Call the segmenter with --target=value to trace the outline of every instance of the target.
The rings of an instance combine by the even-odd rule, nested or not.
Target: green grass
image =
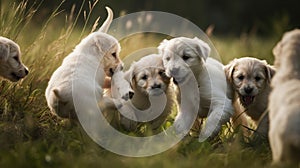
[[[269,166],[271,159],[270,150],[267,143],[246,141],[237,134],[229,131],[225,126],[218,140],[200,143],[193,137],[188,137],[171,149],[158,155],[141,158],[135,158],[120,156],[106,150],[93,142],[79,126],[67,120],[62,120],[52,115],[47,107],[44,92],[51,74],[60,65],[62,60],[82,38],[93,29],[94,22],[87,20],[86,25],[80,26],[76,21],[79,15],[73,13],[67,16],[64,23],[61,18],[63,14],[58,7],[46,21],[39,26],[32,22],[32,17],[39,14],[39,4],[28,6],[25,2],[21,4],[16,4],[12,1],[5,3],[1,1],[0,30],[1,35],[11,38],[20,44],[23,55],[22,60],[30,68],[30,73],[26,79],[17,83],[11,83],[5,80],[0,80],[0,167],[127,167],[245,167],[264,167]],[[271,64],[273,60],[271,50],[279,36],[268,38],[263,38],[245,35],[239,38],[233,37],[211,37],[212,41],[215,45],[224,63],[236,57],[246,56],[250,55],[267,60]],[[155,47],[160,40],[146,35],[141,35],[133,39],[124,40],[121,44],[124,49],[122,56],[152,43]],[[146,43],[134,44],[138,40]],[[14,3],[13,9],[7,7]]]

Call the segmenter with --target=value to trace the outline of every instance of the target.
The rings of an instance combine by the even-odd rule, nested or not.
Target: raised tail
[[[105,7],[107,11],[108,15],[107,18],[99,29],[98,31],[105,33],[107,33],[108,30],[113,19],[113,12],[109,7]]]

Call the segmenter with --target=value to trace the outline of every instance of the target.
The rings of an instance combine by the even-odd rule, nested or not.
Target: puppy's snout
[[[161,84],[158,84],[156,83],[150,88],[155,89],[160,89],[161,88]]]
[[[134,92],[130,91],[129,92],[129,98],[132,99],[134,95]]]
[[[29,71],[26,67],[25,69],[25,75],[28,75],[29,73]]]
[[[246,94],[251,94],[253,90],[253,88],[248,86],[249,87],[245,87],[244,90]]]
[[[178,75],[179,71],[179,67],[175,67],[170,70],[170,71],[173,76],[174,76]]]

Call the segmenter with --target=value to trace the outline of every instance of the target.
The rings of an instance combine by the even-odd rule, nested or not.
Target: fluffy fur
[[[121,66],[122,62],[119,58],[120,46],[117,40],[110,35],[106,34],[106,33],[113,18],[113,14],[110,8],[107,7],[108,17],[98,31],[92,33],[83,39],[68,56],[64,59],[62,64],[52,75],[45,93],[48,105],[53,113],[63,118],[76,118],[73,100],[73,95],[78,95],[86,99],[91,99],[94,97],[86,95],[89,93],[95,93],[94,89],[97,89],[97,100],[100,104],[113,104],[111,99],[103,97],[103,89],[110,86],[104,86],[110,83],[105,81],[105,79],[112,76],[118,66]],[[77,81],[80,86],[80,90],[72,90],[72,81]]]
[[[163,67],[162,58],[160,55],[152,54],[142,58],[138,61],[133,63],[132,64],[129,70],[125,72],[125,78],[129,81],[134,93],[131,101],[126,102],[120,110],[125,116],[121,116],[121,124],[124,128],[128,130],[133,131],[137,128],[138,123],[147,123],[153,131],[161,126],[165,121],[167,117],[171,112],[174,101],[173,100],[173,91],[171,83],[170,78],[165,75],[165,71]],[[130,115],[129,117],[126,115]]]
[[[274,163],[286,162],[300,163],[300,115],[300,42],[300,30],[298,29],[285,33],[281,41],[277,44],[273,50],[273,54],[275,55],[275,66],[277,71],[271,83],[273,89],[270,95],[270,102],[269,106],[270,112],[270,126],[269,137],[272,153]]]
[[[28,73],[29,72],[27,67],[22,63],[21,58],[21,54],[19,45],[13,41],[7,38],[3,37],[0,36],[0,76],[13,82],[16,82],[25,77]]]
[[[255,58],[249,57],[242,57],[244,58],[235,59],[225,66],[225,73],[228,81],[233,91],[232,95],[228,95],[233,97],[233,102],[235,109],[235,114],[233,118],[233,123],[235,126],[242,125],[249,127],[247,119],[245,115],[249,116],[254,122],[256,126],[261,125],[257,130],[260,135],[267,137],[268,133],[269,127],[268,115],[263,113],[267,113],[268,101],[268,97],[271,90],[270,83],[271,79],[275,72],[274,68],[267,64],[267,62]],[[260,123],[258,122],[263,121]],[[246,131],[247,129],[243,130]]]
[[[180,87],[189,87],[192,76],[196,78],[199,91],[200,103],[198,100],[197,104],[192,104],[192,101],[188,101],[184,106],[179,102],[190,99],[187,97],[181,97],[182,94],[178,93],[177,95],[180,108],[174,123],[175,129],[179,132],[181,132],[189,129],[190,121],[193,112],[187,108],[199,105],[198,116],[201,118],[207,118],[205,128],[202,130],[199,138],[204,139],[216,136],[219,132],[221,128],[221,125],[229,121],[233,113],[233,109],[231,101],[226,95],[227,85],[225,76],[222,64],[213,58],[209,58],[210,52],[210,48],[208,44],[197,38],[178,37],[170,40],[164,40],[158,48],[163,57],[163,61],[166,72],[167,75],[173,77]],[[194,92],[191,87],[191,92]],[[191,69],[192,73],[189,73]]]

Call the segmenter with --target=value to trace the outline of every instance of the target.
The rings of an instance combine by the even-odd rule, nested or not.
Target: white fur
[[[21,54],[19,45],[13,41],[7,38],[3,37],[0,36],[0,76],[9,80],[13,82],[16,82],[25,77],[28,73],[28,68],[22,63],[21,58]]]
[[[172,76],[179,83],[180,87],[185,87],[185,85],[190,85],[190,79],[193,74],[196,79],[199,91],[200,102],[198,102],[197,106],[199,106],[198,115],[201,118],[207,118],[205,127],[201,132],[199,140],[203,140],[209,137],[213,137],[217,135],[221,129],[221,125],[229,121],[234,111],[230,100],[226,95],[227,85],[225,75],[223,69],[223,65],[219,62],[212,58],[209,58],[210,48],[208,44],[201,40],[195,37],[195,38],[178,37],[170,40],[164,40],[158,48],[163,57],[164,66],[166,70],[167,75]],[[184,107],[180,102],[190,98],[188,97],[181,97],[178,95],[179,99],[180,109],[176,117],[174,124],[176,129],[180,132],[188,129],[191,116],[193,115],[191,110],[185,109],[195,105],[196,104],[186,104]],[[190,69],[193,73],[189,73]],[[188,101],[187,101],[187,103],[193,103]]]
[[[62,64],[52,75],[45,93],[48,105],[52,112],[63,118],[76,118],[73,100],[73,96],[77,95],[86,100],[93,99],[94,97],[90,95],[96,93],[97,102],[105,101],[102,104],[110,103],[110,99],[104,99],[103,94],[103,89],[105,87],[105,78],[112,75],[116,68],[122,64],[122,63],[118,56],[120,51],[120,46],[117,40],[110,35],[106,34],[106,32],[113,18],[111,9],[107,7],[108,15],[106,20],[99,30],[99,31],[92,33],[82,40],[68,56],[64,59]],[[72,90],[73,81],[76,81],[80,89],[76,90]]]

